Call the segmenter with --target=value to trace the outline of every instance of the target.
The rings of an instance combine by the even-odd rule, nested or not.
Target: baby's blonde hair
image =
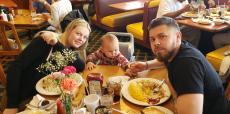
[[[78,26],[82,26],[87,28],[89,31],[90,33],[91,31],[91,29],[89,23],[83,19],[79,18],[72,21],[72,22],[68,24],[64,32],[61,37],[61,42],[62,42],[66,43],[68,38],[69,38],[69,36],[73,29],[74,29]],[[83,45],[78,48],[80,49],[85,48],[88,44],[88,38],[87,40]]]
[[[118,43],[119,42],[117,37],[113,34],[108,33],[104,35],[101,37],[101,45],[103,45],[104,41],[107,40],[111,42],[117,42]]]

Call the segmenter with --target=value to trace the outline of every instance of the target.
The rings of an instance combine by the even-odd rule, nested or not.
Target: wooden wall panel
[[[18,9],[29,9],[29,0],[12,0],[18,5]]]

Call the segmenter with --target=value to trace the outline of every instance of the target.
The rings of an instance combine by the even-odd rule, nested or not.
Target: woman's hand
[[[18,112],[18,108],[6,108],[3,112],[3,114],[16,114]]]
[[[48,44],[53,46],[54,45],[56,44],[58,40],[57,40],[56,36],[53,32],[47,31],[46,31],[42,33],[41,36],[44,41]]]
[[[92,62],[88,62],[86,66],[88,70],[91,70],[95,68],[97,66]]]

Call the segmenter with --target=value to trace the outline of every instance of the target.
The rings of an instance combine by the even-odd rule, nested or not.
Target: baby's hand
[[[88,62],[86,67],[87,67],[88,70],[91,70],[97,66],[92,62]]]
[[[53,33],[51,32],[45,31],[47,32],[42,33],[41,38],[42,36],[42,38],[47,44],[52,45],[52,46],[56,44],[58,40],[57,39]]]
[[[136,77],[137,75],[137,73],[132,72],[132,70],[128,68],[127,70],[126,68],[125,75],[126,75],[130,77]]]

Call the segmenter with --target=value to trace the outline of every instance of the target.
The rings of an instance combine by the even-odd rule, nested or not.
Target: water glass
[[[98,105],[99,107],[99,101],[100,97],[96,94],[91,94],[87,96],[84,98],[84,103],[86,106],[89,112],[91,112],[91,114],[95,114],[95,110]]]
[[[109,108],[111,107],[113,103],[113,99],[114,93],[113,89],[107,88],[102,88],[102,94],[100,100],[101,105],[104,106],[105,106]]]

